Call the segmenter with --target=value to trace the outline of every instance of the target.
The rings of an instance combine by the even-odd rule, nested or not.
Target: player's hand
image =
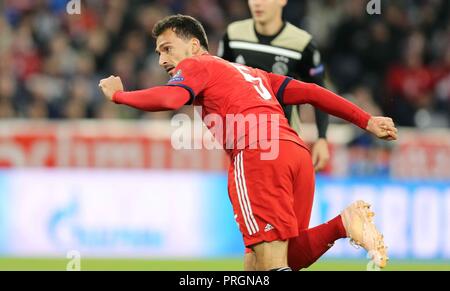
[[[371,118],[368,123],[366,130],[370,132],[379,138],[382,139],[390,141],[397,140],[398,136],[397,137],[398,131],[392,119],[387,117],[371,117]]]
[[[320,171],[324,170],[328,163],[330,159],[330,156],[328,144],[327,140],[323,138],[322,138],[318,140],[317,140],[315,144],[313,145],[312,150],[312,158],[315,171]]]
[[[121,81],[120,77],[112,76],[109,77],[101,80],[99,84],[99,86],[102,90],[104,94],[108,99],[112,101],[113,100],[113,96],[116,92],[124,90],[122,81]]]

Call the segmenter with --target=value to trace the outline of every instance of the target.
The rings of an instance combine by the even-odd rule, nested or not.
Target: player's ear
[[[201,46],[200,41],[196,38],[192,38],[191,43],[192,48],[192,52],[195,54],[199,53],[201,50]]]
[[[288,2],[288,0],[279,0],[279,4],[282,5],[280,6],[284,8],[287,4]]]

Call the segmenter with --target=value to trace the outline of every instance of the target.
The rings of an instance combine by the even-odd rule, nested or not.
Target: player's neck
[[[255,29],[258,34],[265,36],[271,36],[275,35],[280,32],[284,24],[282,18],[276,18],[266,23],[255,22]]]
[[[198,51],[197,53],[193,54],[193,57],[195,57],[209,54],[209,52],[205,50],[201,49],[203,50]]]

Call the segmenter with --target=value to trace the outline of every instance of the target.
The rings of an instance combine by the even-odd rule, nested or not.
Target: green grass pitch
[[[120,270],[129,271],[133,270],[140,271],[242,271],[242,259],[236,259],[198,260],[171,260],[117,259],[81,259],[81,270],[90,271],[115,271]],[[11,258],[0,258],[0,271],[15,270],[49,270],[64,271],[69,260],[67,259]],[[389,266],[384,270],[389,271],[450,271],[450,261],[405,261],[391,260]],[[321,260],[308,269],[314,271],[363,271],[367,270],[367,261],[361,260]]]

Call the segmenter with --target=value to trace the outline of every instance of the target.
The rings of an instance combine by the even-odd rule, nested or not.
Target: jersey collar
[[[275,34],[270,36],[262,35],[257,32],[255,24],[253,22],[253,28],[259,43],[264,44],[270,45],[272,41],[276,39],[284,30],[286,28],[287,22],[285,21],[283,21],[283,25],[279,31]]]

